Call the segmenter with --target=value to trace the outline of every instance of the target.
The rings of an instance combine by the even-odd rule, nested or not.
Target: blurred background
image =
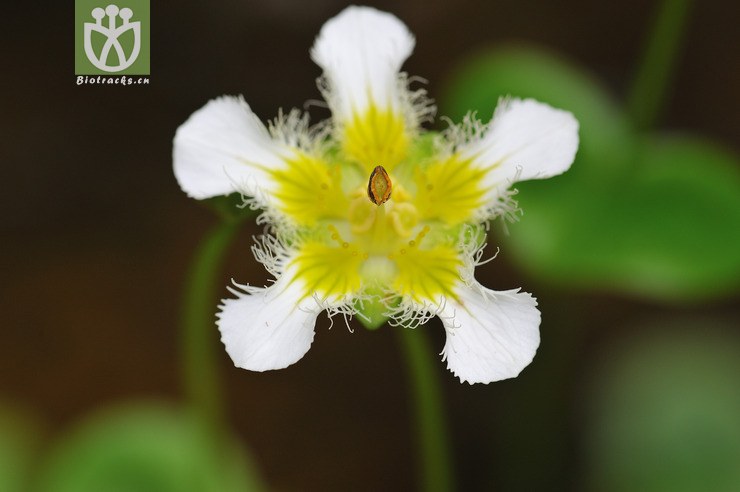
[[[281,371],[259,374],[235,369],[212,331],[233,450],[221,458],[199,448],[187,421],[180,365],[180,310],[186,272],[201,238],[217,223],[216,215],[181,192],[170,170],[174,130],[208,100],[223,94],[242,94],[262,120],[321,97],[314,83],[320,73],[307,53],[322,24],[348,4],[338,1],[218,1],[210,2],[151,2],[151,83],[147,86],[76,86],[74,77],[72,4],[16,2],[4,7],[2,125],[0,336],[0,490],[81,490],[85,472],[128,483],[126,490],[406,490],[418,488],[410,393],[396,333],[389,326],[370,332],[355,324],[353,333],[320,317],[312,350],[298,364]],[[581,122],[582,147],[570,174],[520,188],[524,216],[504,233],[499,223],[492,226],[491,253],[500,246],[499,257],[476,272],[483,285],[500,290],[518,287],[537,296],[543,314],[542,343],[534,362],[516,379],[488,385],[463,386],[438,362],[458,490],[740,491],[740,218],[738,4],[731,1],[669,2],[667,27],[653,37],[659,2],[416,1],[368,3],[401,17],[418,39],[405,70],[424,78],[441,114],[457,120],[470,108],[487,120],[500,95],[532,96],[574,112]],[[265,283],[267,275],[248,250],[258,227],[248,220],[231,247],[219,282]],[[423,327],[437,354],[444,344],[442,326],[436,319]],[[652,38],[656,60],[676,60],[673,69],[642,61]],[[313,121],[329,116],[325,108],[312,106]],[[682,35],[673,31],[686,7]]]

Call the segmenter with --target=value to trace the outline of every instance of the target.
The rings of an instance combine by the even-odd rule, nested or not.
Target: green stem
[[[239,220],[223,221],[211,230],[201,242],[189,270],[183,302],[181,325],[182,329],[182,376],[186,394],[196,418],[205,431],[218,431],[223,418],[223,411],[216,359],[216,351],[218,335],[215,325],[215,316],[220,286],[217,282],[223,257],[238,229]]]
[[[433,351],[423,330],[396,328],[404,353],[413,394],[413,403],[415,418],[417,440],[421,458],[420,479],[425,492],[445,492],[453,490],[453,474],[448,442],[448,436],[443,413],[442,399],[436,364],[432,357]]]
[[[643,130],[649,128],[654,124],[666,95],[670,92],[667,88],[670,77],[674,69],[691,2],[690,0],[664,0],[661,6],[654,26],[649,38],[645,52],[633,84],[628,103],[629,111],[633,122],[638,129]]]

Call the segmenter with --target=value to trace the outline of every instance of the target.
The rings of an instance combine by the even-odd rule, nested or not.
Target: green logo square
[[[75,0],[75,75],[150,75],[150,9],[149,0]],[[113,1],[117,3],[107,3]]]

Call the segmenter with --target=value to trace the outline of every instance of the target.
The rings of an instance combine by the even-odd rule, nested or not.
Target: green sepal
[[[361,301],[355,301],[354,308],[358,314],[356,317],[364,327],[370,330],[375,330],[381,327],[389,318],[387,314],[389,310],[389,304],[384,299],[384,294],[379,290],[373,289],[369,289],[365,292],[370,295]],[[398,304],[399,300],[394,300],[390,307]]]

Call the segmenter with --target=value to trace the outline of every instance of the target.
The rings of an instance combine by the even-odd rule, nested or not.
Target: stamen
[[[404,238],[409,237],[417,224],[419,219],[419,214],[415,206],[408,202],[400,203],[396,202],[390,214],[391,223],[394,230],[400,237]]]
[[[351,232],[354,234],[360,234],[368,232],[373,226],[379,211],[383,209],[380,207],[373,207],[360,192],[360,195],[355,198],[351,201],[348,215],[351,227]]]

